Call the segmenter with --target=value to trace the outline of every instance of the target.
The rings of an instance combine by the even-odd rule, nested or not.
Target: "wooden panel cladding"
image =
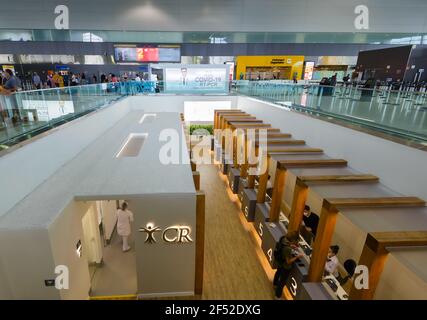
[[[373,232],[368,234],[365,243],[371,250],[376,251],[384,249],[387,247],[415,246],[423,246],[427,245],[427,231],[401,231],[397,232]]]
[[[427,231],[400,231],[398,232],[373,232],[368,234],[365,243],[359,262],[359,265],[363,265],[367,267],[369,271],[369,286],[367,289],[361,288],[356,288],[354,282],[350,291],[349,299],[354,300],[370,300],[374,298],[376,289],[380,280],[388,254],[387,248],[394,247],[427,246]]]
[[[198,191],[196,194],[196,246],[195,269],[195,286],[194,290],[196,295],[201,295],[203,291],[203,283],[204,261],[204,253],[205,231],[205,191]]]
[[[313,176],[299,176],[297,180],[297,182],[303,183],[310,182],[326,183],[330,182],[334,183],[345,182],[378,182],[379,178],[376,176],[368,174],[361,174],[357,175],[335,175]]]
[[[335,227],[336,219],[339,210],[337,207],[341,208],[348,207],[397,207],[424,206],[426,202],[416,197],[380,197],[376,198],[354,198],[324,199],[323,203],[318,227],[313,247],[312,257],[309,269],[308,281],[317,282],[321,281],[326,260],[328,249],[330,245]],[[367,245],[365,250],[372,251]],[[369,240],[371,245],[373,241]]]
[[[272,132],[267,132],[267,138],[290,138],[293,136],[289,133]],[[255,136],[257,137],[259,134],[258,130],[257,132],[256,130]]]
[[[307,168],[312,167],[326,167],[347,166],[347,161],[343,159],[305,159],[303,160],[281,160],[277,161],[277,165],[279,169],[283,169],[301,167]],[[310,149],[313,150],[321,150],[319,149]],[[321,152],[319,151],[311,151],[314,152]]]
[[[270,153],[271,152],[292,153],[316,153],[323,152],[323,150],[322,149],[314,148],[301,148],[282,146],[270,146],[272,147],[267,147],[267,151]]]
[[[268,135],[266,143],[268,146],[273,145],[305,145],[305,141],[303,140],[281,140],[278,139],[274,140],[269,140]],[[256,137],[255,146],[258,147],[259,147],[260,144],[259,137]]]
[[[194,171],[193,174],[193,179],[195,187],[196,190],[200,190],[200,173],[198,171]]]
[[[217,109],[219,110],[214,110],[214,128],[217,129],[219,125],[219,118],[221,114],[226,113],[236,113],[234,114],[242,113],[242,111],[238,109]]]
[[[334,207],[376,207],[399,206],[425,206],[425,201],[417,197],[382,197],[380,198],[331,198],[325,199],[324,204],[326,208],[330,209]]]
[[[237,113],[223,113],[218,115],[218,119],[217,124],[219,128],[223,128],[222,127],[225,123],[224,117],[225,118],[231,116],[232,116],[235,118],[240,118],[240,117],[244,118],[249,117],[253,117],[249,114],[244,112],[239,112]]]
[[[237,122],[229,122],[229,124],[232,129],[236,129],[240,128],[245,129],[249,129],[254,128],[252,129],[261,128],[267,128],[272,126],[270,124],[262,123],[250,123],[250,124],[242,122],[241,123]],[[280,131],[279,129],[276,130]]]
[[[275,222],[279,221],[280,210],[280,206],[282,197],[284,191],[286,176],[286,170],[276,170],[273,190],[272,199],[269,215],[269,218],[270,222]]]

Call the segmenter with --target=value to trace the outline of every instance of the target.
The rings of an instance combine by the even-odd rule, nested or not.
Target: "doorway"
[[[102,256],[101,263],[95,265],[88,260],[91,279],[91,285],[90,298],[110,296],[131,295],[136,294],[137,290],[136,260],[134,238],[132,233],[129,239],[130,250],[126,252],[122,252],[122,239],[117,233],[116,228],[117,218],[116,213],[118,207],[123,201],[111,200],[94,201],[95,215],[95,219],[91,219],[97,225],[92,229],[97,231],[102,252]],[[90,224],[89,220],[84,223]]]
[[[77,244],[76,250],[81,255],[83,250],[87,259],[89,270],[90,277],[92,278],[96,270],[97,266],[101,265],[103,257],[103,245],[99,228],[99,225],[97,211],[95,206],[91,205],[82,218],[82,223],[83,241]]]

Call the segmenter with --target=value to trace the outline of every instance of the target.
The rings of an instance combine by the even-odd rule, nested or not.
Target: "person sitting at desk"
[[[325,265],[325,273],[327,274],[331,274],[336,277],[340,276],[339,275],[338,271],[339,261],[336,255],[338,255],[337,254],[339,250],[339,246],[335,245],[333,245],[329,248],[327,261]]]

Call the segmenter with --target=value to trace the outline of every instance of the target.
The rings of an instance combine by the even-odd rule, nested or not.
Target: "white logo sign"
[[[191,227],[187,226],[174,225],[164,229],[162,233],[162,238],[164,242],[169,243],[189,243],[194,242],[190,236],[191,232]],[[138,228],[140,232],[145,232],[147,235],[145,243],[152,244],[156,243],[157,241],[155,237],[155,232],[161,232],[162,229],[152,223],[148,223],[145,227]]]

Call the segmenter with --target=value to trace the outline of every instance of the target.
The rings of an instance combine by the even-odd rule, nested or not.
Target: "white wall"
[[[231,104],[232,104],[231,100],[225,101],[184,101],[184,114],[185,120],[191,122],[191,121],[198,122],[196,121],[205,122],[211,122],[214,117],[214,109],[231,109]]]
[[[231,107],[235,108],[237,101],[237,96],[207,95],[161,95],[157,96],[143,95],[133,96],[128,98],[129,102],[133,109],[139,110],[143,110],[146,112],[175,112],[184,113],[184,101],[231,101]]]
[[[89,295],[90,283],[87,254],[86,250],[82,250],[82,255],[80,258],[76,252],[76,245],[79,240],[84,241],[82,223],[82,219],[84,215],[90,208],[95,206],[93,202],[80,202],[72,201],[49,227],[49,235],[51,243],[52,253],[55,265],[64,265],[69,268],[70,280],[70,286],[69,290],[60,290],[61,299],[65,300],[72,299],[88,299]]]
[[[390,299],[399,300],[427,300],[427,282],[415,275],[414,273],[391,254],[389,254],[387,258],[383,272],[375,293],[375,299],[392,300]]]
[[[238,103],[237,107],[257,117],[267,123],[271,123],[273,127],[279,128],[284,132],[291,133],[295,139],[304,139],[308,145],[324,149],[328,156],[346,159],[351,167],[361,172],[375,174],[381,179],[382,183],[394,190],[403,194],[420,197],[427,200],[427,171],[425,167],[427,160],[427,152],[412,148],[341,126],[307,116],[300,113],[285,110],[268,103],[246,97],[238,97]]]
[[[124,99],[106,108],[92,114],[87,117],[74,121],[72,125],[60,127],[47,136],[30,143],[0,158],[0,172],[2,172],[2,179],[0,179],[0,190],[2,190],[2,201],[0,201],[0,217],[13,207],[17,203],[82,150],[95,140],[104,132],[110,128],[128,112],[128,100]],[[96,127],[92,123],[97,123]]]
[[[3,268],[3,277],[8,280],[10,292],[4,296],[0,296],[1,299],[41,299],[56,300],[60,299],[60,292],[54,287],[46,287],[43,280],[55,279],[55,264],[52,257],[49,235],[46,229],[18,230],[7,230],[3,229],[0,233],[0,264]]]
[[[154,194],[152,195],[144,195],[137,199],[129,199],[129,208],[134,214],[133,234],[134,232],[137,266],[138,294],[148,297],[161,296],[194,295],[196,222],[196,201],[195,194]],[[153,244],[144,243],[146,239],[146,233],[137,231],[141,227],[145,227],[150,221],[163,230],[169,226],[180,225],[190,226],[193,243],[163,243],[161,232],[156,232],[155,237],[157,242]]]

